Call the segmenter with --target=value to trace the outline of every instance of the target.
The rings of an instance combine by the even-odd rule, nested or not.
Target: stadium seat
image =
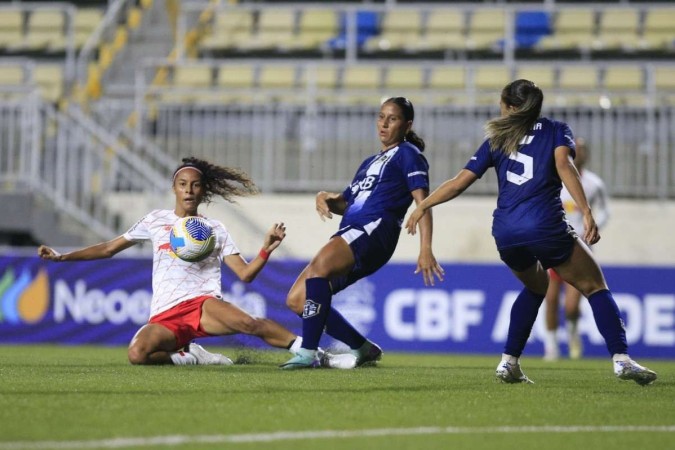
[[[428,88],[432,90],[464,90],[466,85],[466,71],[464,67],[458,66],[451,67],[445,66],[437,66],[432,68],[429,77]]]
[[[306,67],[301,76],[301,86],[306,87],[310,84],[315,84],[317,89],[328,89],[333,90],[337,88],[338,84],[338,70],[337,66],[331,65],[311,65]]]
[[[9,64],[5,65],[0,65],[0,85],[5,86],[18,86],[24,84],[26,80],[24,69],[21,65],[17,64]]]
[[[289,44],[292,49],[299,50],[312,50],[310,49],[320,50],[329,39],[333,38],[337,35],[338,27],[338,15],[334,10],[328,9],[310,9],[301,13],[297,35]]]
[[[647,9],[644,24],[644,28],[641,45],[646,48],[659,50],[669,48],[673,49],[675,42],[675,27],[672,25],[675,24],[675,9],[655,8]]]
[[[546,91],[555,87],[555,70],[552,66],[546,65],[538,65],[534,66],[517,66],[515,79],[526,79],[532,81],[546,93]]]
[[[160,97],[163,102],[175,102],[179,103],[186,102],[193,102],[207,100],[213,95],[209,90],[212,85],[212,70],[210,66],[204,65],[188,65],[186,66],[177,66],[173,68],[173,76],[170,88],[160,90]]]
[[[466,35],[465,14],[463,10],[455,9],[435,9],[429,11],[426,24],[423,34],[420,38],[411,40],[406,46],[412,51],[435,51],[465,49],[466,45]]]
[[[381,52],[402,50],[409,42],[418,40],[421,35],[421,12],[416,9],[394,9],[383,13],[383,17],[381,23],[381,33],[370,38],[363,45],[364,50],[370,52]]]
[[[52,103],[56,103],[63,95],[64,85],[63,66],[59,64],[37,64],[33,71],[33,78],[38,87],[42,98]]]
[[[345,89],[377,89],[380,87],[381,77],[381,70],[379,66],[371,66],[351,65],[344,68],[342,87]]]
[[[643,74],[643,69],[640,67],[632,65],[634,66],[610,66],[605,70],[603,86],[608,90],[637,90],[641,91],[644,89]]]
[[[2,9],[0,12],[0,49],[8,51],[12,51],[22,45],[23,39],[23,14],[21,10],[17,9]]]
[[[505,14],[503,10],[498,8],[490,8],[488,9],[480,9],[476,10],[471,14],[470,25],[467,38],[467,48],[471,50],[484,50],[494,48],[505,38]]]
[[[217,84],[219,87],[230,88],[251,88],[254,86],[255,76],[255,67],[251,64],[234,64],[221,66],[218,71]]]
[[[511,76],[510,69],[503,65],[486,65],[484,66],[478,66],[474,68],[473,77],[473,84],[476,89],[480,91],[493,91],[499,94],[505,85],[512,81]],[[498,97],[494,97],[495,101],[498,101]]]
[[[258,82],[258,86],[261,88],[271,88],[276,89],[283,88],[290,89],[296,87],[296,80],[297,66],[288,64],[280,65],[272,64],[274,65],[266,65],[261,67]]]
[[[564,50],[583,49],[590,48],[594,39],[595,29],[595,12],[591,9],[562,9],[556,13],[554,20],[554,32],[552,35],[543,37],[535,47],[536,49],[545,51],[554,50]]]
[[[597,36],[593,43],[595,49],[609,50],[628,49],[634,49],[639,46],[640,41],[640,37],[638,33],[639,28],[639,11],[634,8],[619,8],[615,9],[607,9],[602,11],[599,17],[599,27]]]
[[[232,9],[217,11],[212,25],[203,39],[200,44],[200,48],[209,51],[229,50],[237,46],[239,42],[242,42],[250,39],[253,33],[253,14],[252,10]]]
[[[559,77],[559,96],[556,103],[562,105],[586,104],[597,105],[598,97],[599,82],[598,78],[599,72],[596,66],[564,66],[560,68]]]
[[[84,45],[91,34],[93,33],[100,23],[103,17],[103,12],[101,9],[93,8],[78,8],[75,13],[73,24],[74,36],[74,44],[76,49],[80,48]]]
[[[675,67],[656,67],[654,71],[654,77],[655,87],[658,93],[664,92],[668,92],[671,94],[675,93]]]
[[[29,50],[36,51],[49,51],[60,52],[65,50],[65,36],[64,32],[65,16],[62,11],[54,10],[35,10],[30,13],[28,20],[28,27],[24,42],[24,47]]]
[[[379,20],[377,12],[360,10],[355,12],[356,30],[356,44],[359,48],[371,37],[377,34],[379,29]],[[348,14],[341,14],[340,25],[340,30],[337,37],[328,41],[328,47],[333,50],[345,50],[347,43],[347,28]]]
[[[246,40],[240,40],[235,44],[238,50],[246,51],[269,50],[283,50],[287,49],[294,38],[296,11],[291,9],[270,9],[262,9],[259,13],[257,31]]]
[[[515,34],[516,46],[519,48],[530,48],[537,44],[542,37],[551,34],[550,14],[542,11],[517,11],[515,19]]]
[[[391,67],[385,72],[384,86],[392,95],[399,96],[408,96],[410,91],[416,91],[421,90],[424,86],[424,70],[420,67]]]

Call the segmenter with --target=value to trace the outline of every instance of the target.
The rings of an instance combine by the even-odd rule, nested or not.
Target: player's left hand
[[[268,231],[265,237],[263,247],[266,251],[271,253],[274,250],[279,246],[286,236],[286,228],[283,222],[279,223],[275,223]]]
[[[415,235],[416,233],[417,224],[422,217],[423,217],[426,212],[423,208],[417,207],[411,214],[408,219],[405,225],[406,231],[407,229],[408,234]]]
[[[588,245],[592,245],[598,242],[600,238],[599,230],[595,221],[592,214],[587,214],[583,216],[584,228],[584,232],[583,239]]]
[[[418,263],[414,274],[422,273],[425,286],[435,286],[435,276],[439,281],[443,281],[444,271],[442,267],[438,263],[436,259],[431,251],[422,251],[418,258]]]

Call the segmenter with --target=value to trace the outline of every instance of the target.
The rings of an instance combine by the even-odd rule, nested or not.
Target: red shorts
[[[548,269],[549,276],[551,279],[560,283],[564,281],[562,279],[560,276],[555,270],[551,268],[552,269]]]
[[[209,296],[201,296],[185,301],[169,309],[150,318],[149,323],[162,325],[173,333],[176,339],[176,349],[182,348],[195,338],[212,336],[204,331],[200,325],[200,321],[202,313],[202,306],[205,301],[213,297]]]

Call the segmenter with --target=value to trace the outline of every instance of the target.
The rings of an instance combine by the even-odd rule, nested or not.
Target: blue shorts
[[[568,260],[572,254],[577,237],[576,233],[572,231],[555,238],[528,244],[511,246],[505,248],[499,249],[500,258],[506,263],[509,268],[517,272],[522,272],[530,267],[538,261],[542,264],[543,268],[547,269],[558,266]]]
[[[401,227],[397,222],[386,221],[381,218],[364,225],[349,225],[340,229],[332,237],[339,237],[345,240],[352,250],[355,261],[354,267],[347,275],[334,278],[330,280],[333,294],[342,290],[359,280],[377,271],[388,262],[395,250],[400,235]]]

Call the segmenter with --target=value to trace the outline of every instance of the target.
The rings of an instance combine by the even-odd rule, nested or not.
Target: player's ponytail
[[[414,108],[412,102],[408,99],[404,97],[390,97],[382,103],[394,103],[401,109],[403,116],[406,121],[414,121]],[[423,152],[425,148],[425,144],[424,140],[411,129],[404,137],[404,140],[411,143]]]
[[[500,150],[508,154],[516,153],[522,140],[532,128],[540,115],[543,102],[543,91],[530,80],[519,79],[506,85],[501,93],[502,104],[516,108],[513,112],[487,122],[485,129],[491,150]]]
[[[182,158],[182,163],[174,172],[174,181],[178,172],[186,168],[191,168],[200,172],[204,189],[203,202],[208,203],[212,200],[213,195],[219,196],[230,202],[234,203],[234,196],[245,196],[258,193],[258,189],[248,174],[240,170],[228,167],[218,166],[197,158],[192,157]]]

